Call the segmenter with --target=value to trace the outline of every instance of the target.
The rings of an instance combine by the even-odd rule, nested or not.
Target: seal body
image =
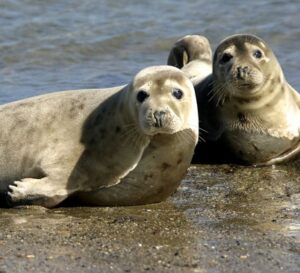
[[[239,163],[255,165],[267,165],[285,162],[297,156],[299,152],[300,106],[300,96],[285,80],[281,67],[271,49],[263,40],[253,35],[240,34],[229,37],[219,44],[215,52],[213,62],[213,73],[195,87],[199,109],[200,127],[204,129],[201,136],[207,141],[198,144],[193,162],[208,162]]]
[[[3,105],[0,109],[0,123],[2,130],[0,138],[0,191],[6,191],[9,187],[8,198],[12,205],[23,204],[34,204],[49,207],[55,206],[70,196],[82,193],[82,199],[88,204],[115,205],[124,204],[122,195],[126,195],[128,205],[158,202],[164,199],[176,189],[190,162],[197,139],[198,128],[197,107],[192,84],[180,70],[164,66],[145,68],[136,75],[131,83],[126,86],[107,89],[82,90],[53,93]],[[148,184],[143,184],[147,173],[155,175],[158,171],[171,173],[170,177],[157,175],[160,180],[153,185],[152,194],[148,194]],[[179,161],[174,162],[164,154],[174,152],[160,145],[167,137],[174,145],[176,141],[178,145],[176,152]],[[95,191],[119,192],[113,202],[107,197],[97,203]],[[134,181],[124,194],[120,185],[126,183],[129,178]],[[161,160],[160,166],[153,163],[157,160]],[[142,165],[144,158],[148,158],[147,162]],[[89,203],[89,192],[93,198]],[[150,151],[150,158],[144,156]],[[136,186],[140,188],[139,192],[135,191]],[[157,191],[160,195],[156,196]]]
[[[194,85],[199,83],[206,77],[212,73],[212,52],[209,41],[206,37],[199,35],[186,35],[175,43],[170,51],[167,64],[181,69],[192,81]]]

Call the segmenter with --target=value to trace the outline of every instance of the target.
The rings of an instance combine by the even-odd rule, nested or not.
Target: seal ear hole
[[[233,57],[230,53],[224,53],[221,58],[220,60],[220,64],[224,64],[230,61]]]
[[[172,92],[172,94],[176,99],[181,100],[184,94],[182,90],[177,88],[174,88]]]
[[[253,54],[253,56],[257,59],[261,59],[263,57],[263,53],[259,50],[255,50]]]
[[[145,101],[150,95],[145,91],[144,90],[140,90],[139,92],[138,90],[137,97],[137,101],[141,103]]]

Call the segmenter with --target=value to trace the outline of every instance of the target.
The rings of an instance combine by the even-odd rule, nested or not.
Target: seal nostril
[[[153,114],[155,121],[155,122],[154,126],[157,127],[162,127],[163,125],[163,121],[164,117],[166,114],[166,112],[164,111],[155,111]]]
[[[239,79],[243,79],[243,74],[242,67],[238,66],[240,67],[237,67],[237,78]]]
[[[241,67],[243,66],[238,66],[237,69],[237,78],[241,80],[244,80],[246,77],[248,73],[249,67],[247,66]]]
[[[245,73],[248,72],[249,68],[250,67],[246,66],[243,68],[243,70]]]

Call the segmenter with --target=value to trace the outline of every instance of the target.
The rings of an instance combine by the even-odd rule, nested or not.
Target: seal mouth
[[[174,129],[168,128],[166,128],[162,127],[158,128],[154,126],[151,127],[147,130],[144,131],[144,135],[145,134],[149,136],[153,136],[152,137],[159,134],[162,135],[169,135],[174,134],[178,132],[179,131]]]
[[[231,83],[231,86],[230,91],[231,95],[238,97],[251,97],[257,95],[260,89],[260,85],[252,82],[243,82],[235,81]]]
[[[232,81],[232,85],[238,90],[240,90],[244,92],[245,91],[253,91],[257,88],[259,84],[256,83],[252,81],[240,80],[235,79],[235,80]]]
[[[175,133],[180,129],[182,128],[183,124],[183,122],[180,117],[179,117],[172,111],[168,109],[156,109],[155,110],[149,109],[148,113],[145,113],[147,114],[141,113],[141,114],[139,122],[141,126],[140,126],[144,133],[144,134],[152,136],[158,134],[171,134]]]
[[[253,89],[257,86],[255,84],[249,83],[239,83],[237,86],[238,88],[243,89]]]
[[[151,136],[153,136],[159,134],[173,134],[177,132],[180,128],[171,122],[170,121],[166,123],[166,121],[156,121],[158,120],[150,122],[147,124],[145,124],[144,129],[144,134]]]

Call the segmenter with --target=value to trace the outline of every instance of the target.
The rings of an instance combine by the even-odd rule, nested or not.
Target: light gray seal
[[[206,37],[199,35],[186,35],[175,43],[170,51],[168,58],[167,64],[181,69],[192,81],[194,85],[198,84],[205,78],[212,73],[212,52],[211,47],[209,41]]]
[[[107,89],[81,90],[52,93],[7,104],[0,107],[0,189],[3,193],[9,187],[8,198],[12,205],[27,204],[41,205],[47,207],[54,207],[70,196],[76,196],[88,204],[97,205],[133,205],[157,202],[164,200],[176,189],[189,166],[198,137],[198,120],[196,99],[192,83],[179,69],[166,66],[148,67],[139,72],[127,86]]]
[[[239,34],[227,38],[220,43],[215,52],[213,62],[213,73],[195,87],[199,112],[200,127],[204,130],[201,136],[206,140],[197,146],[193,162],[228,163],[238,163],[254,165],[269,165],[286,162],[299,155],[300,105],[300,95],[287,83],[280,65],[270,47],[261,39],[253,35]]]

